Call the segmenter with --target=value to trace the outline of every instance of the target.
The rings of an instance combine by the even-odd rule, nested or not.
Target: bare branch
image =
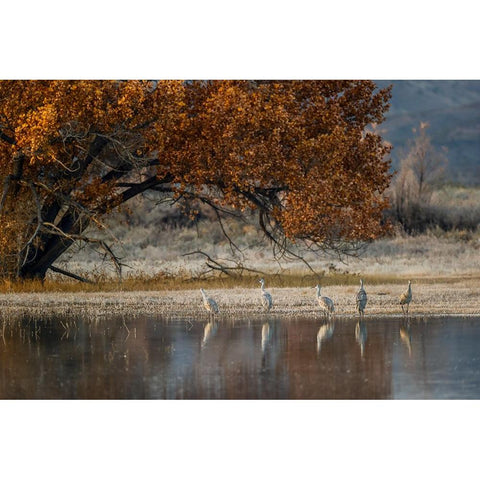
[[[207,258],[206,265],[208,267],[213,271],[219,271],[229,276],[235,276],[236,273],[241,276],[244,272],[250,272],[265,275],[265,272],[258,270],[246,267],[242,264],[233,260],[226,260],[237,265],[233,267],[223,265],[218,261],[213,259],[210,255],[200,250],[196,250],[182,255],[183,256],[188,256],[197,254],[202,255]]]
[[[42,208],[40,198],[36,189],[33,182],[29,181],[28,184],[32,192],[35,203],[37,210],[37,225],[33,233],[30,238],[26,243],[24,247],[20,250],[19,255],[21,256],[23,252],[25,252],[21,267],[25,265],[28,259],[31,245],[39,233],[43,225],[42,212]]]
[[[67,233],[62,230],[55,225],[48,222],[44,222],[44,227],[50,228],[52,233],[65,238],[72,242],[78,241],[82,241],[86,243],[90,243],[99,245],[105,252],[106,255],[108,255],[114,264],[118,275],[120,279],[122,275],[122,264],[117,256],[113,252],[109,245],[103,240],[85,236],[85,235]]]
[[[120,193],[115,200],[115,203],[120,204],[124,203],[130,199],[143,192],[159,184],[164,183],[170,183],[173,179],[173,175],[167,174],[164,178],[160,178],[155,175],[149,178],[143,182],[135,184],[126,190]],[[96,209],[101,213],[105,210],[106,206],[104,206],[100,209]]]
[[[48,268],[54,272],[73,278],[81,282],[86,283],[93,284],[94,282],[84,278],[72,273],[51,265],[51,266]]]
[[[235,250],[236,251],[240,252],[240,249],[227,233],[224,227],[224,225],[222,219],[218,210],[214,209],[216,216],[222,232],[225,238],[228,240],[230,248],[232,254],[235,254]]]

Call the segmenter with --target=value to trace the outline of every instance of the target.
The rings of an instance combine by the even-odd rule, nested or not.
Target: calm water
[[[273,316],[251,320],[223,320],[218,323],[209,323],[205,320],[187,322],[183,320],[167,321],[156,315],[136,318],[106,317],[96,320],[75,317],[47,319],[31,318],[0,324],[0,398],[27,399],[288,399],[435,399],[480,398],[480,318],[453,318],[403,321],[392,319],[367,319],[360,324],[356,319],[340,319],[330,325],[318,319],[280,319]]]

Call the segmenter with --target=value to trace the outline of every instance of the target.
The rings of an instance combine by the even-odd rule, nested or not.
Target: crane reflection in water
[[[21,399],[137,399],[141,398],[198,399],[268,399],[441,398],[480,398],[480,356],[477,351],[480,340],[480,317],[465,318],[447,317],[430,321],[402,318],[371,318],[367,321],[340,317],[333,322],[318,319],[318,314],[309,318],[289,319],[273,315],[230,321],[214,316],[209,322],[154,316],[127,317],[120,315],[90,317],[69,314],[44,317],[26,315],[0,319],[0,398]]]
[[[408,320],[406,321],[402,321],[399,328],[400,338],[407,348],[409,356],[410,358],[412,354],[411,338],[410,321]]]
[[[359,320],[356,325],[355,330],[355,336],[356,340],[360,347],[361,356],[363,359],[365,352],[365,346],[367,338],[367,329],[364,321],[360,320]]]
[[[267,321],[262,325],[261,336],[261,346],[262,354],[265,353],[267,346],[271,339],[272,333],[272,329],[269,322]]]
[[[201,343],[201,349],[205,348],[205,347],[212,337],[214,337],[217,332],[218,328],[218,322],[214,321],[215,320],[211,320],[205,324],[203,333],[203,337]]]
[[[319,329],[317,333],[317,356],[320,354],[322,343],[328,340],[332,337],[334,332],[335,324],[334,320],[329,320],[329,321],[322,325]]]

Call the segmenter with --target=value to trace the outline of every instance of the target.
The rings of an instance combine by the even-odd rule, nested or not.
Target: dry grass
[[[158,275],[154,277],[140,276],[130,277],[120,282],[113,279],[101,281],[92,284],[82,283],[75,281],[56,279],[48,279],[43,283],[35,280],[19,282],[4,281],[0,283],[0,293],[35,293],[62,292],[66,293],[87,292],[156,291],[193,289],[198,288],[228,289],[240,287],[246,288],[258,286],[259,275],[246,275],[233,277],[222,275],[215,275],[203,279],[184,277],[176,277]],[[313,275],[289,274],[274,274],[264,276],[268,284],[275,287],[298,287],[313,286],[319,283],[319,279]],[[323,277],[321,283],[325,285],[346,284],[358,284],[358,279],[356,275],[337,274]],[[372,282],[378,283],[378,279],[372,278]]]
[[[95,283],[83,283],[73,280],[57,278],[49,278],[43,283],[37,280],[30,280],[14,282],[7,280],[0,281],[0,294],[27,293],[70,293],[117,292],[186,290],[203,288],[214,289],[257,288],[260,276],[249,274],[240,276],[213,275],[206,278],[177,277],[158,275],[154,277],[142,276],[130,277],[120,282],[114,279],[102,280]],[[322,276],[310,274],[293,273],[272,274],[263,276],[268,286],[276,288],[289,288],[314,287],[317,283],[323,286],[357,286],[361,277],[368,285],[382,286],[403,284],[414,278],[408,275],[366,274],[361,276],[357,274],[329,273]],[[480,275],[457,275],[437,276],[423,276],[418,280],[423,284],[449,284],[456,283],[463,279],[470,282],[475,280],[480,281]]]

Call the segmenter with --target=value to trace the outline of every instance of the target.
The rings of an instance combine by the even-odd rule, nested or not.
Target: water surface
[[[3,321],[0,342],[0,398],[21,399],[402,399],[480,399],[480,318],[449,318],[405,321],[391,318],[341,319],[328,323],[320,319],[289,319],[272,315],[258,316],[251,320],[224,320],[209,322],[205,319],[185,319],[169,320],[152,315],[134,318],[113,316],[90,319],[72,316],[45,319],[25,317],[21,320]]]

